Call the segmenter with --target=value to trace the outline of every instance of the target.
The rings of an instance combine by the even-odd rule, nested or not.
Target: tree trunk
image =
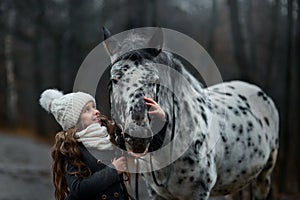
[[[63,76],[64,78],[62,71],[62,62],[63,58],[62,57],[63,48],[62,39],[62,35],[60,34],[58,34],[54,36],[55,52],[54,51],[55,59],[55,79],[54,79],[57,86],[59,87],[64,84],[62,84]]]
[[[278,25],[279,11],[280,0],[275,0],[274,5],[272,9],[271,26],[271,35],[269,41],[269,51],[267,52],[270,52],[269,55],[266,68],[267,68],[267,72],[265,82],[266,89],[269,90],[271,86],[271,82],[273,73],[274,65],[273,67],[274,62],[274,58],[276,47]]]
[[[42,61],[41,55],[40,44],[42,39],[42,35],[41,30],[43,19],[45,13],[45,9],[44,5],[42,1],[38,1],[37,4],[39,5],[37,5],[39,9],[39,13],[35,19],[35,34],[32,46],[33,52],[34,72],[34,83],[36,90],[35,88],[36,93],[33,95],[35,95],[35,99],[39,99],[43,82],[43,71],[42,73],[43,68],[41,66],[41,59]],[[36,109],[35,116],[34,116],[37,120],[35,126],[39,134],[40,133],[44,133],[45,131],[45,120],[43,120],[43,112],[44,112],[40,107]]]
[[[247,40],[247,46],[246,54],[247,56],[247,52],[249,56],[248,63],[249,70],[251,67],[252,77],[249,73],[248,76],[250,76],[253,80],[253,78],[257,78],[255,79],[258,80],[253,82],[258,82],[262,78],[256,75],[255,75],[257,70],[256,69],[258,68],[256,60],[256,54],[255,33],[253,27],[253,18],[252,13],[253,15],[252,4],[252,0],[248,0],[247,3],[247,16],[246,21],[247,33],[247,37],[246,42]]]
[[[244,37],[242,31],[242,27],[240,21],[239,22],[240,17],[238,4],[237,0],[228,0],[231,26],[232,36],[233,45],[234,49],[234,55],[238,66],[240,70],[241,79],[247,80],[249,79],[249,75],[248,71],[250,70],[247,57]]]
[[[296,131],[292,129],[293,125],[290,121],[293,121],[293,113],[291,109],[294,109],[292,105],[293,103],[292,99],[293,93],[293,84],[295,83],[293,80],[294,64],[293,60],[294,56],[294,36],[293,11],[293,0],[287,0],[288,7],[287,30],[287,59],[286,64],[287,68],[286,75],[286,85],[285,106],[284,104],[286,110],[284,114],[285,124],[286,122],[286,127],[283,131],[283,147],[285,156],[284,157],[283,166],[281,175],[285,181],[282,181],[279,188],[286,192],[290,194],[297,194],[298,184],[297,176],[294,175],[298,173],[297,165],[295,167],[295,162],[291,162],[297,154],[297,149],[295,141],[296,137],[297,139]]]
[[[56,71],[60,73],[56,76],[60,76],[60,85],[58,86],[62,91],[66,92],[70,92],[73,90],[73,86],[77,71],[85,55],[85,49],[82,43],[81,36],[81,27],[78,26],[83,23],[82,21],[84,17],[85,13],[80,12],[84,6],[86,2],[79,0],[68,0],[67,3],[68,15],[69,23],[66,31],[64,36],[61,41],[65,47],[63,53],[65,56],[64,58],[66,63],[62,64],[61,63],[62,69],[56,68]],[[62,44],[57,44],[60,45]]]
[[[127,27],[129,29],[147,26],[147,24],[151,22],[151,20],[146,20],[151,18],[148,16],[152,14],[148,8],[150,8],[148,3],[152,4],[152,1],[144,0],[127,0],[129,1],[127,5],[128,16],[128,20]]]
[[[297,87],[295,88],[300,88],[300,56],[299,58],[300,52],[300,10],[299,8],[300,4],[300,0],[297,0],[298,12],[298,17],[296,25],[297,28],[296,33],[296,39],[295,56],[296,54],[295,62],[297,78]],[[296,106],[296,119],[300,119],[300,107],[299,103],[297,103]],[[295,163],[296,166],[300,166],[300,160],[299,156],[296,156],[297,159]],[[298,90],[297,93],[296,102],[299,102],[300,102],[300,95]],[[300,134],[298,133],[296,133],[297,136],[296,141],[300,142]],[[300,126],[298,122],[297,125],[296,130],[300,130]],[[300,174],[298,171],[297,179],[300,180]],[[298,184],[298,191],[300,191],[300,187]]]
[[[212,5],[211,16],[211,20],[209,33],[208,36],[209,34],[208,45],[208,49],[207,49],[210,54],[212,55],[214,50],[214,47],[215,43],[214,45],[215,40],[214,35],[215,37],[215,31],[217,24],[218,15],[217,10],[217,5],[216,0],[212,0]]]
[[[15,28],[16,16],[16,12],[13,6],[10,1],[3,1],[6,14],[6,17],[5,15],[8,30],[5,34],[4,39],[4,52],[5,66],[7,81],[7,96],[6,94],[7,100],[7,107],[6,116],[10,125],[12,126],[16,125],[17,119],[17,101],[18,99],[16,87],[15,72],[15,64],[13,56],[14,42],[14,38],[13,33]]]

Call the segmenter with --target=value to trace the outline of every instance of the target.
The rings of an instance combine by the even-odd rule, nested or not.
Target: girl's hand
[[[155,102],[152,98],[144,97],[145,104],[150,107],[150,110],[148,112],[149,115],[155,115],[156,118],[157,116],[160,120],[165,121],[166,121],[166,117],[165,113],[158,103]]]
[[[126,159],[123,155],[122,157],[116,158],[113,159],[112,164],[115,168],[116,169],[118,174],[120,174],[126,171],[127,170],[127,166]]]

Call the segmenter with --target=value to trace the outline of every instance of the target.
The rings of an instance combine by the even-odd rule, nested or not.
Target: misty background
[[[276,167],[273,173],[272,199],[300,199],[300,157],[298,153],[298,143],[300,139],[299,123],[300,115],[300,63],[299,59],[300,42],[299,33],[300,29],[299,10],[300,0],[110,0],[22,0],[0,0],[0,140],[1,147],[0,182],[1,199],[39,199],[24,195],[29,193],[26,183],[44,184],[48,191],[32,187],[33,192],[41,193],[41,197],[51,195],[50,154],[54,136],[60,129],[53,117],[41,108],[38,102],[41,92],[48,88],[57,88],[67,93],[72,91],[75,78],[80,65],[91,50],[103,41],[102,26],[106,27],[114,34],[137,27],[158,26],[178,31],[191,37],[204,47],[218,67],[224,81],[238,79],[256,84],[272,97],[279,110],[280,116],[280,149]],[[96,98],[100,109],[104,114],[109,115],[109,107],[105,85],[100,83]],[[247,199],[251,191],[247,189],[234,195],[236,199]],[[5,189],[13,180],[25,183],[17,184],[14,192]],[[46,164],[40,169],[35,161],[31,161],[31,156]],[[20,175],[20,171],[26,173],[32,173],[33,179]],[[22,144],[27,145],[28,151],[22,151]],[[20,165],[24,168],[14,168]],[[18,190],[23,195],[17,195]]]

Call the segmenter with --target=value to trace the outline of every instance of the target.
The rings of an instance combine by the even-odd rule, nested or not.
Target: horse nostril
[[[147,124],[143,123],[142,122],[139,126],[137,123],[132,123],[123,131],[127,134],[124,134],[125,137],[136,138],[147,138],[152,137],[152,132],[150,128],[145,125]]]
[[[144,103],[142,104],[140,104],[135,107],[136,108],[131,109],[132,113],[132,120],[139,121],[144,119],[146,111],[146,107]]]

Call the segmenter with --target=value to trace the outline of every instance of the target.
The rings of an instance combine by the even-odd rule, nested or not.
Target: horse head
[[[151,120],[152,121],[147,112],[149,108],[146,105],[144,101],[144,97],[149,97],[156,100],[160,80],[159,73],[155,65],[155,60],[161,51],[161,45],[158,45],[158,48],[154,48],[134,49],[122,55],[119,55],[119,50],[127,45],[134,46],[135,43],[142,43],[146,46],[150,43],[157,42],[161,34],[158,30],[150,40],[146,41],[142,38],[133,34],[132,36],[123,41],[115,41],[105,44],[108,52],[111,58],[110,81],[110,94],[111,112],[112,116],[123,128],[123,135],[126,147],[129,152],[138,153],[143,153],[147,152],[150,143],[153,137],[156,133],[153,128]],[[109,37],[107,29],[105,32],[105,38]]]

